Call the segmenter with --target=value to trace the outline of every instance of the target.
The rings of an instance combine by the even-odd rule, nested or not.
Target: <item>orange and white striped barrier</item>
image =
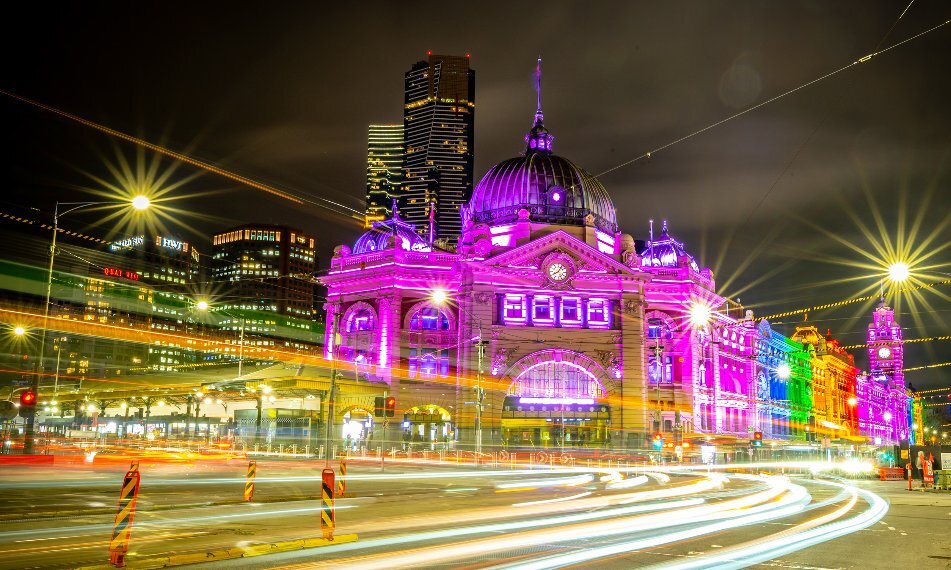
[[[325,539],[333,540],[333,533],[335,529],[334,494],[335,489],[334,485],[335,475],[333,469],[328,467],[323,469],[322,476],[320,523],[322,534]]]
[[[110,543],[110,564],[120,568],[125,566],[125,557],[129,547],[141,477],[139,471],[139,462],[132,462],[129,470],[124,477],[115,519],[113,534]]]

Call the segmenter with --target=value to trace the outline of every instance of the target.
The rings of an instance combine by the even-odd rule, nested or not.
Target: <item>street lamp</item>
[[[136,211],[143,211],[149,207],[150,202],[147,197],[139,195],[134,197],[131,202],[121,201],[75,202],[56,202],[54,207],[53,222],[53,231],[51,240],[42,331],[41,333],[38,360],[31,384],[32,391],[39,396],[39,381],[44,371],[44,355],[50,308],[54,265],[56,253],[56,246],[59,229],[59,218],[75,211],[89,206],[104,205],[131,205]],[[35,417],[35,408],[26,418],[24,438],[24,453],[32,453],[34,445]],[[64,211],[60,213],[60,206],[70,206]]]
[[[848,398],[847,402],[849,406],[854,407],[857,405],[857,398],[854,396]]]
[[[484,396],[484,392],[482,387],[484,351],[488,342],[483,339],[481,321],[470,312],[457,305],[457,309],[467,313],[470,317],[475,318],[477,325],[478,335],[470,340],[476,342],[477,350],[477,383],[475,391],[476,392],[475,445],[475,453],[480,454],[482,450],[482,416]],[[447,303],[448,299],[448,295],[446,291],[441,289],[434,289],[430,295],[430,300],[436,305],[443,305]]]
[[[778,365],[776,369],[776,373],[779,378],[784,380],[789,378],[791,374],[791,369],[788,363],[783,362]]]
[[[16,326],[13,330],[13,334],[18,337],[22,337],[26,334],[26,330],[24,327],[20,326]]]
[[[899,261],[892,264],[888,267],[888,275],[890,280],[899,283],[906,281],[910,276],[910,269],[907,263]]]

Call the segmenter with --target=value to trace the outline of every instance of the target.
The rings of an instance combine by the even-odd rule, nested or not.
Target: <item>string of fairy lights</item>
[[[817,305],[811,307],[782,312],[769,315],[761,318],[767,320],[771,320],[801,314],[806,314],[823,310],[835,308],[868,301],[880,298],[880,294],[869,295],[861,296],[825,304]],[[904,287],[895,291],[897,294],[934,288],[951,284],[951,278],[930,283],[908,287]]]

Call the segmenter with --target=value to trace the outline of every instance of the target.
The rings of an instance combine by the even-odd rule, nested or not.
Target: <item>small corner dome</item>
[[[359,237],[352,250],[352,254],[362,254],[387,249],[395,243],[401,249],[409,251],[417,251],[426,252],[431,251],[431,247],[416,231],[415,225],[401,220],[395,212],[393,217],[387,220],[374,222],[371,228]]]
[[[686,252],[683,242],[678,241],[668,233],[668,229],[666,219],[663,223],[661,235],[652,241],[648,241],[642,254],[642,267],[668,267],[672,268],[681,266],[683,259],[695,271],[699,273],[700,269],[693,256]]]

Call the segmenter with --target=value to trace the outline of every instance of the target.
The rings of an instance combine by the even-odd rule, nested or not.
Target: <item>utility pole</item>
[[[477,342],[478,368],[476,394],[476,421],[475,425],[476,435],[475,441],[476,453],[480,454],[482,450],[482,412],[484,396],[484,391],[482,387],[483,368],[484,348],[486,343],[483,339],[481,323],[478,326],[479,333]]]
[[[338,328],[340,316],[340,312],[335,312],[333,316],[331,335],[330,366],[330,373],[331,379],[328,397],[328,408],[327,419],[325,425],[325,451],[326,465],[330,465],[330,447],[334,425],[334,416],[336,384],[336,366],[337,344]]]

